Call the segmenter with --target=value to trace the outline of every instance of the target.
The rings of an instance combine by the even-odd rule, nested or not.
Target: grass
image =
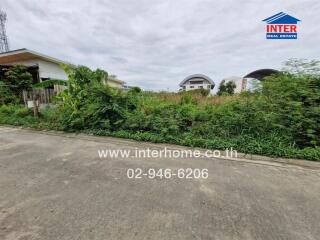
[[[80,132],[93,135],[117,137],[157,143],[168,143],[186,146],[225,150],[227,148],[231,148],[235,149],[239,152],[262,155],[273,157],[277,157],[294,158],[318,161],[320,160],[320,147],[299,149],[292,145],[284,145],[282,139],[275,135],[270,135],[268,138],[264,137],[259,138],[246,136],[235,136],[231,138],[216,137],[208,139],[195,136],[190,133],[188,133],[181,135],[159,134],[150,132],[138,131],[120,130],[112,131],[104,129],[88,129],[79,131]],[[47,109],[43,110],[39,118],[33,117],[32,111],[22,106],[13,105],[9,106],[2,105],[4,106],[0,106],[0,124],[6,124],[27,127],[40,130],[58,130],[62,131],[66,129],[58,122],[57,112],[53,109]]]

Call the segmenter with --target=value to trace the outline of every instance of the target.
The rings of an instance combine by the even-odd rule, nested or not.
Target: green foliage
[[[186,104],[191,104],[193,101],[191,93],[191,91],[189,92],[184,92],[181,98],[181,102],[180,100],[181,105]]]
[[[1,81],[0,82],[0,106],[1,104],[18,103],[19,101],[19,99],[14,94],[10,88],[5,82]]]
[[[1,106],[0,107],[0,124],[9,124],[13,125],[30,126],[34,126],[38,121],[37,119],[33,117],[32,112],[28,109],[21,105],[3,105]]]
[[[297,145],[302,147],[313,146],[320,146],[320,76],[304,75],[294,75],[285,73],[279,75],[267,78],[263,83],[263,93],[265,105],[272,106],[272,113],[276,116],[275,123],[275,127],[288,134],[292,137]]]
[[[126,118],[129,111],[135,109],[135,92],[130,92],[126,94],[119,91],[108,86],[104,83],[107,73],[98,69],[94,71],[82,66],[74,69],[65,68],[69,78],[67,89],[60,94],[58,98],[62,100],[59,106],[61,113],[61,117],[60,121],[66,130],[100,129],[114,129],[120,126]]]
[[[209,95],[210,91],[210,89],[207,89],[202,88],[198,89],[195,89],[187,92],[183,91],[182,94],[190,92],[188,93],[192,94],[199,94],[204,97]]]
[[[44,88],[56,85],[62,86],[66,86],[68,85],[67,81],[63,80],[55,79],[49,79],[51,80],[46,80],[39,83],[34,84],[33,87],[34,88]]]
[[[108,74],[104,70],[98,69],[95,71],[93,71],[89,68],[84,66],[80,66],[74,69],[71,68],[66,65],[63,66],[63,67],[68,76],[68,80],[69,85],[68,86],[79,88],[84,87],[94,82],[101,83],[108,77]]]
[[[205,96],[198,92],[184,92],[179,94],[142,92],[137,89],[132,89],[126,92],[110,88],[100,80],[105,78],[105,73],[99,70],[93,71],[84,67],[79,67],[75,69],[66,69],[69,79],[67,88],[58,97],[58,103],[54,109],[43,110],[39,119],[33,119],[31,111],[15,106],[6,106],[0,107],[0,123],[5,123],[51,129],[62,129],[68,131],[82,131],[93,134],[130,138],[145,141],[173,143],[195,147],[201,147],[213,149],[223,149],[232,147],[241,152],[257,154],[314,160],[320,160],[320,77],[316,74],[299,74],[283,73],[266,78],[257,91],[244,93],[232,96]]]
[[[27,90],[31,89],[32,85],[32,76],[28,71],[26,66],[20,65],[15,65],[11,67],[5,72],[5,78],[4,80],[9,86],[14,93],[18,95],[21,90]]]
[[[31,88],[32,84],[32,75],[28,72],[27,67],[26,67],[22,65],[15,65],[5,70],[4,76],[0,80],[0,104],[15,104],[19,103],[19,98],[22,91],[23,90],[28,90]]]
[[[133,87],[128,91],[131,93],[135,93],[133,94],[139,93],[143,92],[142,91],[139,87]]]
[[[236,84],[232,81],[227,81],[229,82],[222,81],[220,84],[219,89],[217,93],[218,96],[225,95],[233,95],[234,93],[234,89],[236,88]]]

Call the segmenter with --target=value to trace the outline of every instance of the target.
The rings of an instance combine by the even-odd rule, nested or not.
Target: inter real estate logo
[[[263,20],[263,21],[267,23],[266,28],[266,39],[297,39],[297,24],[300,20],[282,12],[279,13],[274,15],[270,17]]]

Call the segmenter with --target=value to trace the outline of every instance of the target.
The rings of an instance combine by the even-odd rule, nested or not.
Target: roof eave
[[[193,78],[198,77],[202,78],[208,81],[209,82],[211,83],[209,84],[215,85],[214,81],[210,78],[207,76],[203,74],[195,74],[191,75],[185,78],[180,82],[179,86],[182,87],[185,83],[187,81]]]
[[[0,57],[8,56],[13,55],[24,53],[29,53],[36,57],[37,57],[44,60],[52,62],[58,64],[63,64],[67,65],[71,67],[76,67],[76,65],[71,63],[54,58],[47,55],[36,52],[37,51],[30,50],[26,48],[21,48],[23,49],[18,49],[2,53],[0,53]]]

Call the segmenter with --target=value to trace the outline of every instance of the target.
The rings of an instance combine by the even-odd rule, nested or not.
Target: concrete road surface
[[[320,238],[320,174],[319,170],[289,165],[265,164],[209,158],[128,158],[120,157],[99,159],[97,149],[136,149],[149,148],[161,150],[166,146],[119,139],[37,132],[6,127],[0,127],[0,240],[52,239],[56,240],[129,239],[214,239],[221,240],[242,239],[246,240],[261,239],[315,240]],[[173,173],[180,169],[208,169],[208,178],[186,179],[173,176],[167,179],[144,177],[132,180],[126,176],[129,168],[141,168],[144,174],[150,169],[171,169]]]

